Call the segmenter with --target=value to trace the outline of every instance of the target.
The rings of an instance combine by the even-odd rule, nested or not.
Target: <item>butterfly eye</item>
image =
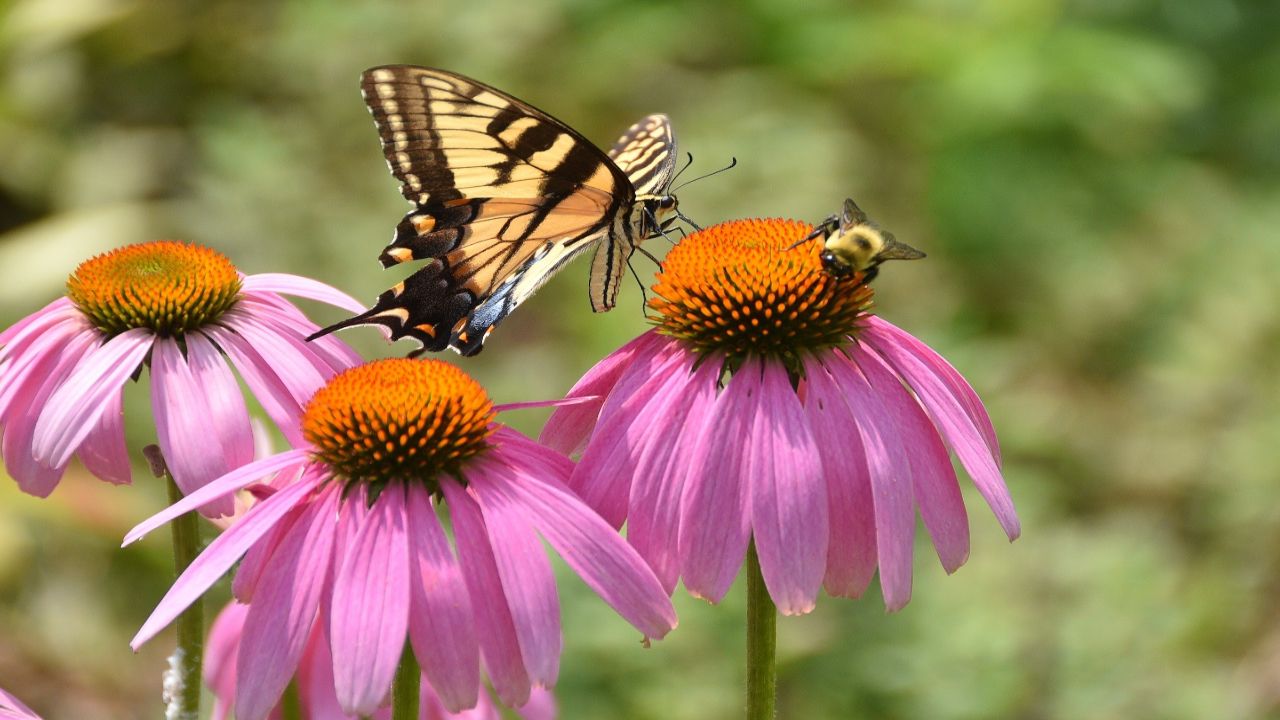
[[[676,208],[678,204],[676,197],[668,195],[662,198],[659,202],[660,209],[667,210]]]

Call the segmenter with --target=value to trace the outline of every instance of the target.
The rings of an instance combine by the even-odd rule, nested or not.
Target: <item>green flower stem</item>
[[[173,694],[167,697],[170,710],[166,717],[182,720],[198,720],[200,712],[204,629],[203,598],[193,603],[176,620],[177,649],[171,659],[170,679],[178,681],[168,686]],[[171,523],[176,575],[180,576],[194,560],[201,550],[198,512],[192,511],[177,518]],[[154,472],[158,464],[167,482],[170,505],[180,501],[183,496],[156,450],[152,462]]]
[[[759,560],[753,540],[749,546],[746,563],[747,569],[747,720],[775,720],[776,664],[775,660],[777,611],[766,586],[760,568]]]
[[[393,682],[392,701],[392,720],[417,720],[419,711],[420,669],[413,652],[410,644],[406,642],[401,661]]]
[[[302,713],[298,688],[295,678],[288,686],[282,700],[282,720],[302,720]]]

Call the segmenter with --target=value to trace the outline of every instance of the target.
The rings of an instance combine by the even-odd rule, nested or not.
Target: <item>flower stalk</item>
[[[754,541],[749,544],[746,560],[747,582],[747,720],[775,720],[776,671],[776,631],[777,611],[764,581]]]
[[[173,720],[199,720],[202,672],[204,625],[202,600],[190,605],[178,618],[175,624],[177,646],[171,659],[165,684],[166,718]],[[171,525],[176,577],[180,577],[201,551],[198,512],[192,511],[179,516]],[[150,444],[143,451],[154,477],[165,477],[171,506],[183,499],[183,495],[173,478],[158,447]]]
[[[420,687],[420,679],[421,671],[410,644],[406,642],[400,663],[393,681],[392,698],[392,720],[417,720],[419,713]]]

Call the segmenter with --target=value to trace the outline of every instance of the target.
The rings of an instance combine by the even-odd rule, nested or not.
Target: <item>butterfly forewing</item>
[[[378,128],[386,160],[405,197],[415,206],[397,226],[395,236],[380,257],[384,267],[411,260],[429,261],[401,284],[382,294],[370,311],[323,330],[376,322],[389,328],[392,339],[411,335],[423,343],[425,350],[436,351],[451,347],[469,356],[479,351],[489,331],[567,261],[600,239],[626,256],[635,242],[629,237],[636,196],[635,180],[643,176],[645,188],[671,174],[653,161],[667,136],[675,143],[665,116],[650,116],[629,130],[617,148],[627,172],[574,130],[545,113],[492,87],[445,71],[409,66],[386,66],[365,71],[361,89]],[[616,294],[616,267],[606,285]]]
[[[627,176],[634,188],[636,195],[649,195],[665,192],[675,169],[677,146],[673,128],[666,114],[654,114],[645,117],[630,127],[610,149],[608,155]]]

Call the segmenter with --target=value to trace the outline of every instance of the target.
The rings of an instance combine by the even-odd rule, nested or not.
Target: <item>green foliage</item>
[[[473,75],[546,109],[605,144],[645,112],[666,111],[703,172],[739,157],[739,168],[681,191],[682,208],[703,224],[741,217],[824,218],[848,195],[902,240],[929,253],[928,261],[887,266],[877,282],[879,312],[940,350],[971,380],[988,405],[1004,444],[1007,476],[1025,524],[1024,538],[1009,547],[976,493],[966,493],[976,542],[970,563],[948,578],[921,536],[915,601],[889,617],[873,591],[861,601],[823,599],[813,615],[780,620],[780,710],[784,718],[1131,720],[1273,717],[1280,709],[1280,525],[1280,238],[1280,5],[1266,0],[882,0],[870,3],[499,0],[494,2],[14,0],[0,9],[0,323],[7,324],[54,298],[78,261],[117,245],[172,236],[222,250],[246,272],[291,272],[318,277],[368,301],[406,273],[380,270],[375,258],[406,208],[386,170],[356,86],[361,69],[390,61],[436,65]],[[54,718],[155,717],[166,638],[132,657],[125,643],[167,587],[169,569],[161,545],[116,550],[124,530],[164,501],[158,483],[115,490],[73,472],[48,502],[28,499],[0,483],[0,683]],[[682,627],[653,649],[565,572],[566,647],[560,694],[566,718],[711,720],[740,717],[744,606],[740,587],[718,608],[678,595]],[[590,314],[583,261],[556,278],[495,333],[485,354],[465,364],[500,402],[560,396],[588,366],[645,327],[634,285],[609,315]],[[129,398],[132,447],[150,442],[146,402]],[[369,329],[344,335],[368,356],[398,354]],[[546,413],[525,410],[510,422],[533,433]]]

